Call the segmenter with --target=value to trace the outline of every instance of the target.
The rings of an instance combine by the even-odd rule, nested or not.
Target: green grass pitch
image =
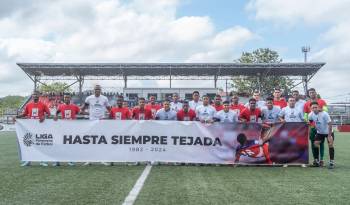
[[[139,205],[144,204],[266,204],[342,204],[350,204],[350,134],[336,133],[336,167],[333,171],[326,168],[276,167],[257,167],[199,166],[154,166],[143,187],[135,203]],[[79,166],[41,167],[36,165],[29,167],[20,167],[18,157],[15,133],[3,131],[0,135],[0,204],[121,204],[143,171],[144,166],[128,166],[122,165],[110,167],[99,165],[85,167]],[[328,151],[325,155],[328,159]]]

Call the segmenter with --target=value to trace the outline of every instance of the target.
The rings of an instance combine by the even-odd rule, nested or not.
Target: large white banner
[[[201,163],[218,163],[223,164],[242,163],[265,164],[308,164],[308,127],[306,123],[278,123],[267,127],[257,123],[225,123],[203,124],[199,122],[159,121],[134,121],[130,120],[124,121],[111,120],[91,121],[86,120],[72,121],[59,120],[59,121],[46,120],[42,124],[37,120],[17,120],[16,127],[20,158],[24,161],[48,161],[71,162],[134,162],[147,161]]]
[[[45,120],[42,124],[37,120],[17,120],[16,127],[20,158],[24,161],[49,161],[72,162],[126,162],[147,161],[170,162],[205,163],[216,163],[229,164],[234,162],[235,152],[234,146],[237,134],[233,124],[220,125],[218,124],[208,125],[197,122],[161,121],[138,121],[130,120],[126,121],[104,120],[89,121],[85,120],[69,121],[61,120],[57,121],[49,120]]]

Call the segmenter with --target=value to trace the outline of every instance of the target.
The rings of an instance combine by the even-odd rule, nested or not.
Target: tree
[[[25,97],[19,96],[7,96],[0,99],[0,114],[2,114],[6,112],[11,110],[15,110],[15,111],[24,103]]]
[[[70,86],[66,83],[59,82],[55,82],[53,83],[44,85],[40,85],[38,90],[41,92],[45,93],[50,92],[71,92],[71,89],[67,86]]]
[[[247,52],[243,52],[241,57],[234,62],[241,63],[281,63],[282,61],[277,52],[272,50],[268,48],[260,48],[255,50],[251,53]],[[291,88],[293,85],[293,81],[289,77],[279,76],[263,76],[260,80],[261,80],[260,85],[260,92],[264,94],[268,94],[272,93],[273,89],[276,87],[283,89],[285,93],[289,93]],[[259,90],[259,80],[259,76],[240,76],[234,78],[232,87],[234,87],[237,93],[245,93],[243,94],[251,93],[255,90]]]

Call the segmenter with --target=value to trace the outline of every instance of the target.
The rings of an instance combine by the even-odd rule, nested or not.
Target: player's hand
[[[39,121],[41,123],[43,123],[45,119],[46,118],[40,118]]]

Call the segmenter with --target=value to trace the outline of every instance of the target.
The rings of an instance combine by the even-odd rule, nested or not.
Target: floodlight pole
[[[311,48],[310,50],[310,46],[304,46],[301,48],[302,52],[303,54],[304,52],[304,63],[307,63],[307,55],[309,51],[310,53]],[[303,76],[302,79],[304,86],[304,94],[307,95],[308,93],[307,94],[308,90],[308,76],[306,75],[307,76]]]

